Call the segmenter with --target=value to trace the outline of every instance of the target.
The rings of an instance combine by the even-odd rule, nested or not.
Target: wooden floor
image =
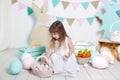
[[[21,73],[17,75],[13,75],[9,74],[9,70],[8,69],[10,62],[17,59],[17,49],[8,49],[2,52],[0,52],[0,80],[120,80],[120,63],[117,61],[115,61],[115,64],[111,65],[109,65],[109,68],[103,70],[99,70],[92,67],[90,65],[87,67],[86,68],[81,65],[80,66],[80,71],[78,72],[76,77],[70,77],[59,75],[53,75],[52,77],[48,78],[40,78],[32,74],[32,72],[27,70],[22,70],[22,72]]]

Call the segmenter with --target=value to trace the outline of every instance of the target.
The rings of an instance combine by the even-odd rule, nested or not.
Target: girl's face
[[[52,37],[57,40],[58,40],[60,36],[59,35],[59,34],[55,32],[56,33],[52,33]]]

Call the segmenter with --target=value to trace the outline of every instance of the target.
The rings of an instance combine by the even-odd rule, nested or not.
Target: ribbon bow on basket
[[[52,66],[50,64],[47,57],[45,56],[41,56],[37,57],[37,59],[35,61],[33,67],[32,65],[32,70],[34,74],[40,77],[48,77],[52,76],[53,72]],[[40,59],[43,59],[44,58],[46,62],[46,64],[40,64],[43,62],[38,60]]]

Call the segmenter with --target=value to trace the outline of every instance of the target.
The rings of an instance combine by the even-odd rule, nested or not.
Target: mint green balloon
[[[20,73],[22,70],[22,65],[21,61],[17,60],[13,61],[12,61],[9,66],[9,68],[10,74],[11,74],[15,75]]]

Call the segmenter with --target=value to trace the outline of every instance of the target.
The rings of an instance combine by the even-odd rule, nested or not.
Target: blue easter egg
[[[9,67],[10,74],[14,74],[12,75],[19,74],[21,72],[22,68],[22,63],[18,60],[14,60],[16,61],[12,61],[9,66]]]

